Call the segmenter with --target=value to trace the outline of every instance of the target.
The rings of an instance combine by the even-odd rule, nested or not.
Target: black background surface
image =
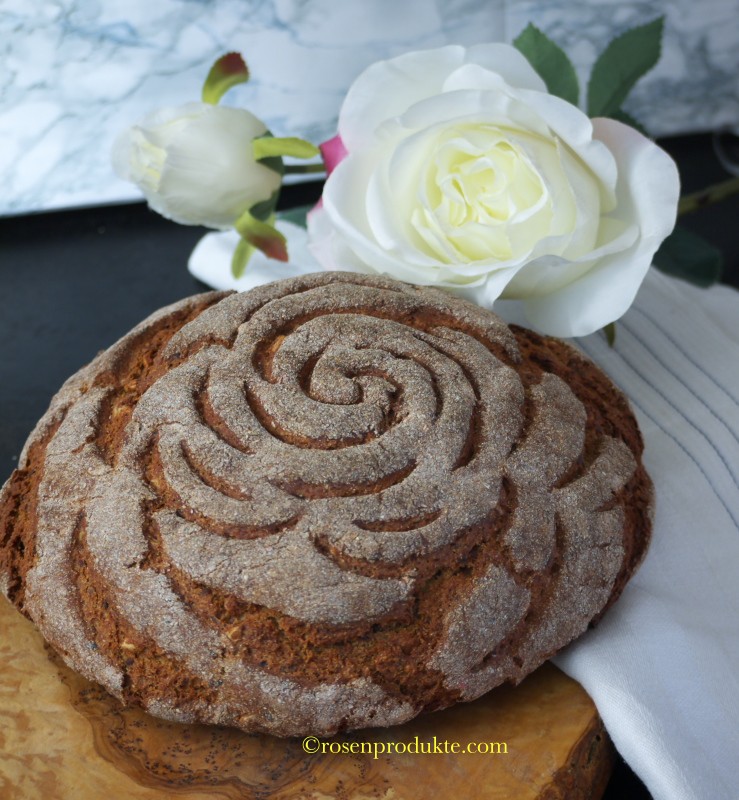
[[[190,276],[185,267],[191,250],[206,230],[168,222],[140,203],[0,219],[0,484],[12,473],[25,439],[63,381],[154,310],[207,288]],[[723,250],[726,261],[724,281],[739,288],[739,196],[682,218],[681,223],[710,239]],[[708,135],[676,137],[660,142],[678,161],[685,193],[728,177],[716,159]],[[619,760],[605,797],[609,800],[649,798],[649,794],[625,764]],[[320,184],[305,184],[284,189],[280,203],[283,208],[315,201],[320,193]]]

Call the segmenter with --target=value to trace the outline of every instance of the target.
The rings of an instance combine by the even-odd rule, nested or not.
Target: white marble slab
[[[136,189],[114,177],[109,160],[110,145],[117,132],[158,106],[179,104],[197,98],[203,78],[215,57],[231,49],[244,53],[252,71],[252,82],[229,93],[227,102],[245,106],[267,121],[276,135],[301,135],[318,143],[333,134],[338,107],[350,82],[368,63],[411,49],[514,38],[530,19],[564,45],[583,72],[615,32],[667,12],[666,52],[656,72],[638,88],[629,108],[657,134],[739,125],[739,1],[731,0],[647,0],[629,5],[610,0],[575,3],[560,0],[189,0],[0,0],[0,38],[5,62],[0,74],[0,172],[3,178],[0,215],[137,198]]]

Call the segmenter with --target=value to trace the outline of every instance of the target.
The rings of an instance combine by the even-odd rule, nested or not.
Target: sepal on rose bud
[[[250,76],[248,68],[243,58],[239,53],[231,52],[218,59],[211,68],[202,88],[202,101],[215,106],[227,91],[234,86],[247,82]]]
[[[268,134],[254,140],[252,144],[254,158],[259,161],[273,157],[283,157],[287,156],[302,159],[310,159],[320,155],[319,149],[311,143],[297,137],[275,137]]]
[[[237,231],[245,242],[264,253],[267,257],[281,261],[288,261],[287,245],[285,237],[271,224],[273,217],[268,221],[261,221],[249,209],[243,213],[236,222],[234,226]],[[232,268],[235,277],[240,277],[246,265],[249,253],[241,266],[241,272],[237,274],[234,267],[237,255],[235,252]]]
[[[335,136],[319,145],[319,149],[326,168],[327,175],[330,175],[336,167],[348,154],[348,152],[339,134]]]
[[[255,248],[242,238],[240,239],[233,252],[231,262],[231,271],[234,278],[239,279],[244,275],[248,262],[255,249]]]

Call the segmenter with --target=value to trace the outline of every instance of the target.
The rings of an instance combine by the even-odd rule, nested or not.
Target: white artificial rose
[[[282,183],[278,173],[255,160],[252,154],[252,141],[266,132],[266,126],[247,110],[203,103],[191,103],[182,106],[161,109],[120,135],[113,147],[113,166],[119,176],[135,183],[143,192],[150,206],[163,216],[183,224],[196,224],[218,229],[229,229],[242,213],[261,201],[268,200]]]
[[[452,288],[484,305],[491,305],[498,297],[523,299],[527,318],[543,332],[559,336],[586,335],[619,318],[632,302],[659,245],[674,227],[679,189],[676,165],[663,150],[632,128],[606,118],[591,120],[573,105],[548,93],[540,77],[515,47],[495,44],[469,47],[451,46],[408,54],[370,66],[351,86],[340,112],[337,138],[326,144],[338,156],[323,191],[322,204],[309,217],[310,248],[324,268],[379,272],[413,283]]]

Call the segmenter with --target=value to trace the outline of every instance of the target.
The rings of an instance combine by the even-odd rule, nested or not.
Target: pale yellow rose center
[[[522,147],[502,127],[479,126],[458,126],[448,131],[438,140],[419,182],[418,205],[412,213],[411,223],[425,250],[435,258],[447,263],[493,258],[503,260],[512,258],[548,234],[552,216],[547,187],[536,167]],[[536,144],[552,151],[554,143],[542,140]]]

